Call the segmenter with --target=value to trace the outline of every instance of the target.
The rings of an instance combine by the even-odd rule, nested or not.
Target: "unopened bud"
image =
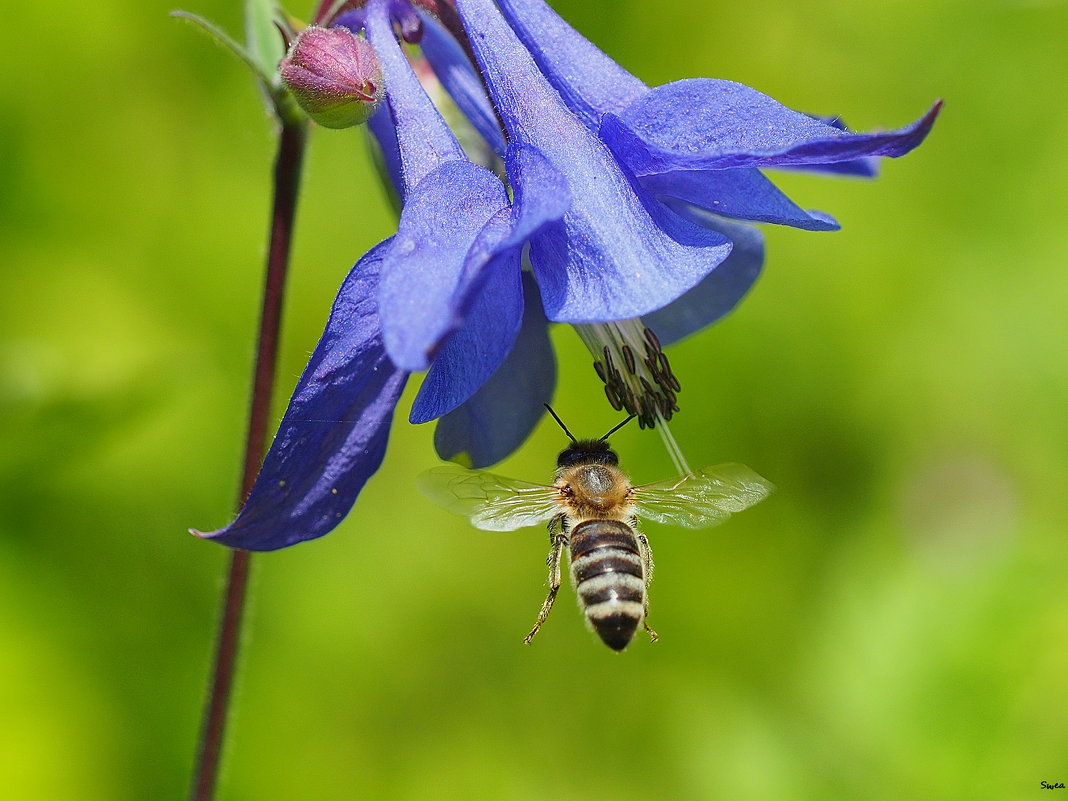
[[[375,110],[383,95],[383,79],[377,55],[369,43],[344,28],[308,27],[299,33],[279,67],[280,77],[303,110],[321,126],[338,129],[364,123]]]

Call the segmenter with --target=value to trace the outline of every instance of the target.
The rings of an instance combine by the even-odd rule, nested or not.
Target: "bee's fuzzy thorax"
[[[560,468],[557,472],[557,485],[565,499],[564,506],[566,515],[573,521],[588,518],[628,520],[633,517],[633,503],[630,499],[630,480],[615,465],[586,462],[574,466]]]

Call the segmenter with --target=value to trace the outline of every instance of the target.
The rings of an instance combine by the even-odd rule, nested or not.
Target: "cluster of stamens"
[[[677,394],[680,390],[680,384],[671,369],[667,356],[655,334],[636,319],[602,324],[581,324],[574,327],[595,358],[594,368],[605,385],[605,393],[610,404],[617,410],[624,409],[638,418],[639,426],[643,428],[654,428],[657,422],[670,420],[674,412],[678,411]]]

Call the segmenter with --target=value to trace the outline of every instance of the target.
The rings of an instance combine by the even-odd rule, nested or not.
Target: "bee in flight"
[[[569,548],[571,576],[586,620],[606,645],[619,652],[629,644],[640,624],[655,642],[657,635],[648,625],[648,587],[653,571],[653,559],[647,537],[638,530],[638,518],[695,529],[713,526],[766,498],[773,486],[743,464],[721,464],[663,481],[634,486],[618,466],[618,457],[606,440],[632,417],[628,418],[598,440],[576,440],[553,410],[547,407],[572,442],[558,457],[554,483],[546,486],[450,465],[432,469],[419,476],[419,489],[429,498],[451,512],[467,517],[475,527],[490,531],[506,531],[548,523],[551,548],[547,561],[549,569],[549,591],[532,630],[523,641],[529,644],[549,614],[559,589],[561,553]]]

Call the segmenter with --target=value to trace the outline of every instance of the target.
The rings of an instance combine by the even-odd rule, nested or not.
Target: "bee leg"
[[[649,635],[651,642],[657,642],[659,638],[658,633],[649,626],[647,620],[643,619],[643,624],[644,628]]]
[[[649,610],[648,609],[648,588],[652,578],[654,568],[654,564],[650,545],[645,535],[639,534],[637,538],[639,546],[640,554],[643,566],[644,580],[646,590],[644,607],[643,624],[645,630],[649,635],[652,642],[658,641],[658,633],[650,627],[647,620]]]
[[[568,540],[566,534],[557,533],[552,536],[552,545],[549,556],[546,561],[549,568],[549,593],[542,606],[535,624],[531,631],[524,639],[524,643],[530,644],[532,640],[550,613],[561,583],[560,570],[561,553]]]
[[[637,538],[639,546],[641,560],[642,560],[645,578],[645,586],[648,587],[652,580],[655,565],[654,564],[652,553],[647,537],[643,534],[638,534]]]

